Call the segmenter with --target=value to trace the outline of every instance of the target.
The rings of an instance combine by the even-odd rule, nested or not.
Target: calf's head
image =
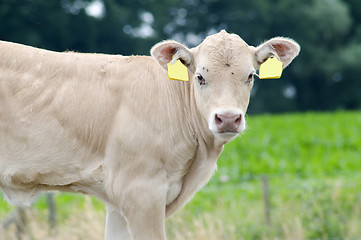
[[[298,55],[300,48],[298,44],[293,40],[280,37],[273,38],[256,47],[249,46],[237,35],[222,31],[208,37],[197,47],[190,49],[179,43],[174,41],[165,41],[157,44],[151,49],[151,54],[156,61],[166,70],[168,62],[174,62],[178,59],[187,67],[190,79],[190,84],[194,85],[194,94],[197,107],[202,116],[208,123],[208,128],[216,138],[220,138],[227,141],[232,139],[244,130],[246,125],[245,119],[245,115],[249,102],[250,94],[253,84],[254,76],[260,65],[270,57],[277,57],[283,64],[283,69]]]

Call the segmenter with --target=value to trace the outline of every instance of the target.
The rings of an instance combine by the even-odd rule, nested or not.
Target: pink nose
[[[215,114],[215,121],[217,128],[218,132],[222,133],[227,132],[238,132],[238,129],[241,123],[242,117],[242,115],[240,114]]]

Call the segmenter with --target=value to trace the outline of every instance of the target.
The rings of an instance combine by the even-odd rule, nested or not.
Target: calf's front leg
[[[107,214],[106,217],[105,240],[132,240],[127,225],[126,219],[122,215],[119,210],[107,204],[106,209]]]
[[[111,186],[112,196],[112,203],[120,209],[120,213],[124,216],[125,221],[122,221],[118,214],[115,214],[114,211],[109,213],[109,220],[122,225],[126,221],[130,236],[130,239],[135,240],[166,240],[165,225],[165,221],[166,199],[168,187],[166,179],[161,172],[149,175],[145,174],[130,177],[123,172],[113,179]],[[110,237],[119,234],[123,234],[123,230],[118,232],[114,230],[115,226],[111,222],[107,228]],[[117,240],[121,238],[113,238]],[[110,240],[110,238],[105,240]]]

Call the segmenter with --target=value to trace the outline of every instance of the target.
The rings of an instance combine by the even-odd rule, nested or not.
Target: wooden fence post
[[[262,177],[262,189],[263,195],[264,209],[264,213],[265,221],[267,225],[271,225],[270,207],[270,202],[269,185],[269,181],[267,176],[265,175],[263,176]]]
[[[56,210],[54,198],[54,192],[53,194],[52,192],[47,194],[47,202],[49,210],[49,220],[50,228],[53,229],[56,227]]]

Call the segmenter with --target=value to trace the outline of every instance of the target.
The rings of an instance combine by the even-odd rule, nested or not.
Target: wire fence
[[[226,183],[226,191],[233,191],[237,190],[244,191],[248,191],[247,183],[257,181],[260,183],[260,187],[255,190],[253,185],[253,190],[260,191],[262,204],[264,223],[268,226],[272,226],[272,206],[271,201],[272,195],[275,195],[275,187],[272,183],[272,179],[277,179],[281,177],[278,174],[274,175],[253,175],[252,178],[245,178],[239,183]],[[23,207],[18,207],[7,215],[1,224],[2,229],[6,229],[13,225],[15,226],[15,235],[17,240],[21,240],[26,239],[26,236],[31,232],[25,210]],[[46,202],[48,210],[48,225],[50,230],[56,228],[57,224],[57,213],[54,193],[46,193]],[[304,181],[302,185],[295,186],[291,184],[286,184],[282,186],[288,191],[302,191],[308,188],[311,182]],[[337,186],[337,187],[344,189],[355,189],[355,185],[360,192],[359,185],[356,186],[354,182],[345,181]],[[200,191],[205,192],[219,192],[220,190],[225,188],[216,184],[204,188]],[[311,184],[320,184],[317,179],[312,179]],[[338,238],[326,239],[329,240],[341,240]],[[311,240],[325,239],[323,238],[312,238]],[[323,182],[322,184],[327,187],[327,183]]]

